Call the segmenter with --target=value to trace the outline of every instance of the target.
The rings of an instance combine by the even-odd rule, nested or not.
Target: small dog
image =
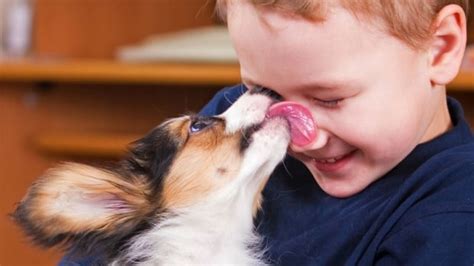
[[[112,169],[100,168],[74,163],[66,163],[50,170],[32,186],[13,214],[14,218],[35,243],[45,247],[59,246],[84,254],[99,253],[108,265],[229,265],[265,265],[263,248],[253,226],[253,219],[260,205],[261,192],[270,174],[284,157],[290,140],[290,126],[285,118],[277,117],[266,117],[267,110],[275,100],[263,91],[246,93],[222,115],[211,117],[185,116],[169,120],[155,128],[146,136],[132,145],[129,156]]]

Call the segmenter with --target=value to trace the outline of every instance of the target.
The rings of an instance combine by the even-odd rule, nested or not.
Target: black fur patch
[[[242,132],[242,136],[240,140],[240,150],[239,148],[240,153],[242,153],[248,148],[252,141],[252,137],[253,133],[257,131],[261,128],[261,124],[259,124],[247,128]]]
[[[131,175],[143,175],[150,179],[149,181],[153,190],[153,195],[159,195],[162,189],[164,177],[167,175],[181,144],[179,140],[172,136],[166,129],[166,125],[162,125],[153,130],[141,139],[133,143],[130,152],[130,157],[123,162]]]
[[[270,89],[263,87],[259,86],[249,91],[249,94],[262,94],[266,95],[270,97],[276,101],[280,101],[282,100],[282,96]]]

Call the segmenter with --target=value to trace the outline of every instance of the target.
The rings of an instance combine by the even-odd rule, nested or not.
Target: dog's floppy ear
[[[104,239],[118,233],[124,235],[133,231],[153,211],[149,193],[150,189],[146,178],[138,176],[123,176],[127,174],[74,163],[66,163],[49,171],[32,186],[13,214],[14,218],[33,239],[36,243],[47,247],[59,244],[68,246],[84,240],[91,241],[87,238],[99,238]]]

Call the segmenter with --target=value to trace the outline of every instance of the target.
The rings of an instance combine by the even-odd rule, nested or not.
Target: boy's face
[[[347,197],[358,193],[398,164],[419,143],[429,140],[447,129],[446,118],[436,114],[443,100],[443,89],[433,89],[428,75],[429,63],[429,53],[416,51],[377,27],[370,26],[362,20],[358,20],[345,10],[336,8],[330,11],[325,22],[313,22],[271,10],[258,9],[244,1],[233,1],[228,6],[228,27],[240,61],[242,78],[245,84],[251,88],[258,85],[272,89],[288,100],[299,102],[309,108],[319,129],[315,142],[303,147],[291,146],[291,153],[307,166],[322,189],[332,196]]]

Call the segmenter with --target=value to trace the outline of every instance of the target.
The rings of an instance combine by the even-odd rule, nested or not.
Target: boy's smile
[[[417,144],[427,141],[445,132],[450,127],[450,120],[445,101],[443,88],[430,83],[430,53],[425,51],[417,51],[385,32],[383,25],[369,27],[362,19],[358,20],[342,8],[332,8],[324,22],[314,22],[277,11],[257,8],[245,1],[231,1],[228,7],[228,27],[240,61],[242,79],[249,88],[259,85],[274,90],[286,100],[295,101],[310,109],[319,129],[317,139],[312,143],[303,147],[292,145],[290,153],[308,167],[317,182],[325,192],[336,197],[347,197],[356,194],[389,171],[407,156]]]

